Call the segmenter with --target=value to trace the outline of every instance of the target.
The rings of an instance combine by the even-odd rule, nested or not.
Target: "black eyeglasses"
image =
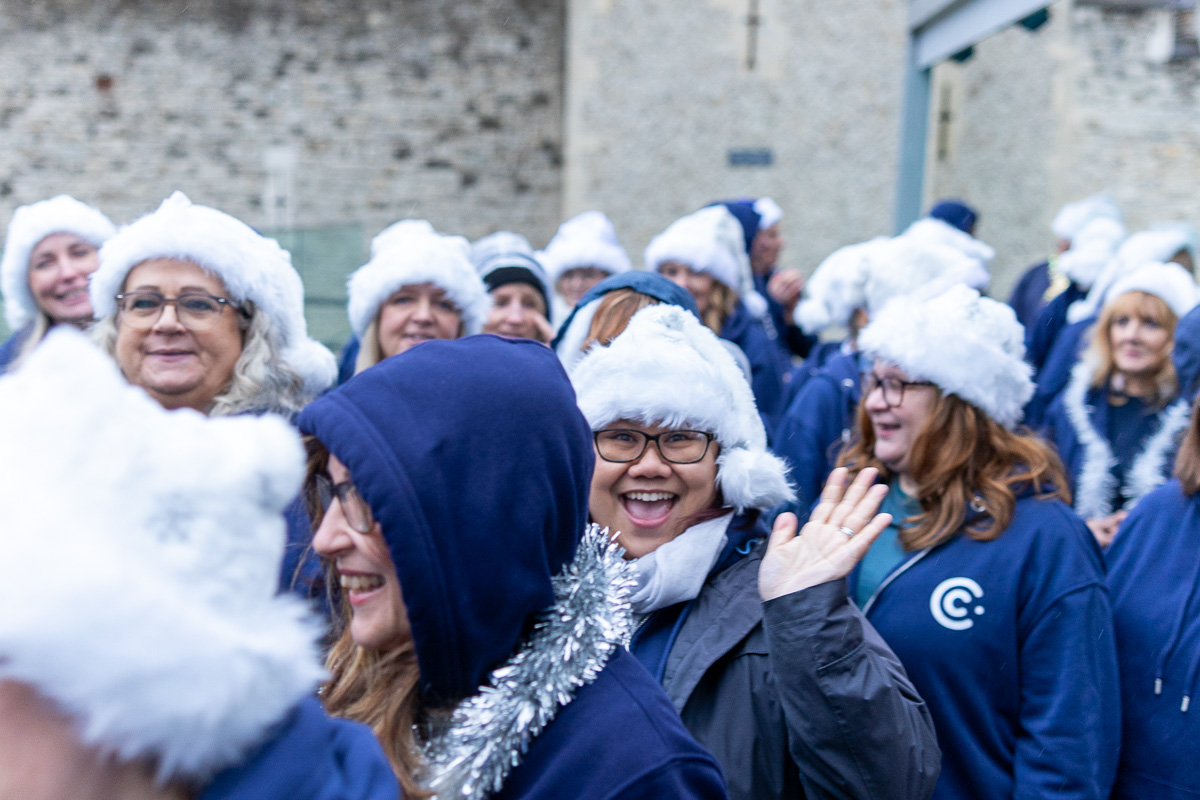
[[[881,388],[884,402],[888,408],[896,408],[903,403],[905,387],[916,386],[934,386],[935,384],[929,381],[907,381],[892,377],[881,377],[872,372],[864,372],[861,376],[862,395],[864,399],[877,388]]]
[[[627,463],[639,460],[651,442],[655,443],[661,457],[666,461],[677,464],[697,463],[704,458],[714,435],[710,433],[690,430],[672,430],[653,435],[631,429],[607,429],[594,432],[594,440],[597,453],[603,460],[615,463]]]
[[[316,474],[315,479],[317,494],[323,513],[328,513],[335,496],[340,503],[343,515],[352,528],[361,533],[369,533],[374,525],[373,517],[368,506],[352,482],[347,481],[334,484],[327,476]]]
[[[168,298],[158,292],[147,290],[139,290],[115,295],[122,322],[133,329],[146,330],[154,326],[161,317],[164,308],[168,305],[174,305],[178,321],[189,330],[200,331],[210,329],[221,315],[225,307],[229,307],[246,317],[246,312],[229,299],[200,292],[186,292],[174,298]]]

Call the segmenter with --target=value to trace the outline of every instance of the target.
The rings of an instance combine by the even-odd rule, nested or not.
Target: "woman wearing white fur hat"
[[[793,375],[792,382],[798,384],[772,440],[772,449],[787,461],[797,496],[796,509],[806,512],[815,502],[826,477],[833,468],[839,448],[853,436],[856,410],[861,398],[860,376],[864,369],[857,348],[857,334],[888,302],[915,292],[929,297],[959,283],[981,290],[990,277],[978,261],[951,247],[899,237],[890,239],[878,239],[839,250],[823,262],[814,273],[809,296],[801,302],[797,315],[810,335],[819,333],[832,324],[849,330],[849,336],[839,350],[809,376]]]
[[[17,208],[9,225],[0,268],[0,290],[4,295],[6,320],[14,335],[0,348],[0,373],[7,370],[35,347],[52,327],[59,324],[83,326],[91,323],[93,312],[87,289],[89,275],[98,268],[98,248],[115,233],[115,227],[102,212],[67,195],[60,196]]]
[[[118,363],[124,375],[168,409],[186,407],[214,416],[271,412],[291,416],[333,383],[337,369],[331,352],[308,337],[303,306],[303,286],[287,252],[240,221],[213,208],[193,204],[182,192],[175,192],[154,211],[120,230],[100,251],[100,267],[91,278],[91,301],[99,320],[93,334]]]
[[[1187,425],[1189,410],[1188,399],[1180,398],[1177,378],[1171,356],[1176,322],[1198,303],[1197,286],[1191,275],[1177,264],[1150,262],[1113,283],[1091,336],[1089,349],[1072,370],[1070,382],[1047,412],[1047,438],[1056,445],[1072,479],[1076,511],[1086,520],[1101,546],[1107,546],[1127,512],[1140,498],[1169,479],[1178,437]]]
[[[1120,730],[1111,615],[1100,556],[1081,521],[1060,498],[1067,496],[1062,466],[1044,441],[1014,430],[1033,385],[1023,356],[1022,329],[1010,308],[959,285],[925,302],[890,303],[862,333],[858,343],[870,360],[858,416],[859,436],[840,460],[854,472],[876,469],[890,488],[883,507],[893,521],[875,542],[849,581],[854,599],[901,660],[932,713],[944,759],[934,798],[1107,798],[1115,771]]]
[[[707,207],[677,220],[652,239],[645,252],[645,269],[659,273],[688,290],[696,300],[702,322],[720,337],[738,346],[750,363],[755,402],[769,430],[773,431],[783,410],[783,384],[791,363],[776,341],[778,334],[770,320],[766,300],[755,290],[741,224],[725,206],[717,205]]]
[[[538,256],[547,271],[555,293],[552,321],[557,324],[571,312],[585,293],[606,277],[629,271],[632,267],[630,260],[618,241],[614,225],[602,212],[593,210],[583,212],[562,223],[554,236]]]
[[[766,451],[766,436],[748,384],[724,345],[691,314],[673,305],[641,309],[610,346],[590,350],[571,373],[579,405],[593,430],[597,466],[591,483],[590,516],[613,531],[634,562],[637,583],[631,601],[640,621],[630,649],[663,685],[692,734],[718,758],[734,798],[927,796],[936,780],[938,752],[928,715],[893,656],[846,597],[844,577],[887,519],[871,517],[882,493],[868,493],[869,475],[845,493],[836,478],[827,490],[824,504],[795,539],[795,517],[781,517],[769,547],[759,513],[791,497],[782,461]]]
[[[371,259],[351,275],[348,281],[348,312],[354,337],[340,358],[345,366],[353,355],[353,375],[426,340],[450,340],[479,333],[486,323],[491,302],[485,286],[471,263],[469,242],[463,237],[438,234],[428,221],[411,219],[395,223],[376,236],[371,245]]]
[[[285,543],[281,510],[300,485],[304,457],[298,435],[277,418],[206,419],[194,413],[169,413],[125,383],[108,358],[78,334],[55,330],[17,372],[0,380],[0,410],[22,424],[0,428],[0,450],[8,455],[0,469],[0,538],[7,563],[26,565],[0,587],[0,788],[0,797],[28,800],[290,800],[301,797],[397,800],[398,786],[377,741],[365,726],[326,717],[313,693],[322,676],[318,643],[322,628],[297,598],[275,595],[275,578]],[[43,567],[53,564],[55,587],[47,589]]]

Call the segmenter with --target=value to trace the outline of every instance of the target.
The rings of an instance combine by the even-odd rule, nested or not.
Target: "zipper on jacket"
[[[924,548],[885,578],[868,600],[861,610],[864,616],[868,613],[881,592],[893,581],[900,575],[923,558],[929,553],[930,548]]]

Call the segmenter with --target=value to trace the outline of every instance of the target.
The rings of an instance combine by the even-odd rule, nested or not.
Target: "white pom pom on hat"
[[[18,371],[0,379],[0,413],[17,422],[0,428],[0,450],[8,456],[0,464],[0,546],[15,569],[0,586],[0,677],[30,684],[75,720],[82,741],[125,760],[155,761],[160,779],[203,780],[244,757],[323,677],[317,643],[322,628],[299,597],[277,594],[278,574],[286,540],[283,511],[299,489],[305,460],[298,433],[274,415],[211,419],[189,410],[167,411],[123,379],[112,360],[75,330],[53,329]],[[53,590],[47,590],[47,569],[53,576]]]
[[[403,220],[392,225],[376,236],[371,245],[372,258],[348,278],[348,313],[352,329],[360,339],[367,327],[376,317],[385,301],[403,286],[430,283],[444,290],[447,296],[460,310],[466,335],[478,334],[486,322],[492,299],[470,260],[470,245],[464,237],[439,234],[427,220]]]
[[[636,420],[644,424],[685,425],[713,433],[720,446],[717,481],[725,502],[739,511],[770,508],[793,497],[783,462],[767,450],[766,433],[747,380],[722,342],[689,312],[672,304],[644,307],[634,315],[626,329],[607,346],[593,346],[570,373],[580,408],[594,431],[618,419]]]
[[[1024,361],[1024,331],[1010,306],[981,296],[976,290],[958,284],[936,296],[920,301],[910,297],[890,302],[859,335],[858,346],[867,356],[898,366],[913,379],[933,381],[945,393],[956,395],[984,411],[1003,426],[1013,428],[1021,421],[1024,407],[1034,392],[1030,366]]]
[[[71,233],[98,247],[117,233],[114,224],[99,210],[67,195],[59,195],[50,199],[17,208],[9,225],[0,266],[0,289],[4,296],[6,322],[11,329],[18,330],[35,318],[38,308],[28,286],[29,260],[33,250],[44,238],[55,233]]]
[[[535,254],[546,270],[553,285],[567,270],[591,267],[601,269],[611,275],[629,271],[632,267],[629,257],[619,243],[614,226],[607,216],[600,211],[592,210],[583,212],[562,223],[544,250]]]
[[[184,193],[176,191],[161,203],[158,209],[125,226],[100,249],[100,268],[91,276],[90,295],[97,319],[116,314],[116,297],[132,268],[150,259],[167,258],[192,262],[219,278],[236,302],[250,301],[271,319],[273,333],[278,339],[281,357],[303,380],[306,393],[315,395],[333,384],[337,371],[336,360],[329,350],[308,336],[304,310],[304,288],[301,278],[291,264],[291,255],[274,240],[263,236],[244,223],[214,208],[192,203]]]

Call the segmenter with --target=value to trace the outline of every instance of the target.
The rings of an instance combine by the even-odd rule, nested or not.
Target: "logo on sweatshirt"
[[[942,581],[934,590],[930,599],[930,610],[935,620],[944,627],[953,630],[966,630],[973,626],[974,620],[970,617],[983,615],[985,610],[983,606],[975,603],[985,594],[977,581],[964,577],[956,577]]]

